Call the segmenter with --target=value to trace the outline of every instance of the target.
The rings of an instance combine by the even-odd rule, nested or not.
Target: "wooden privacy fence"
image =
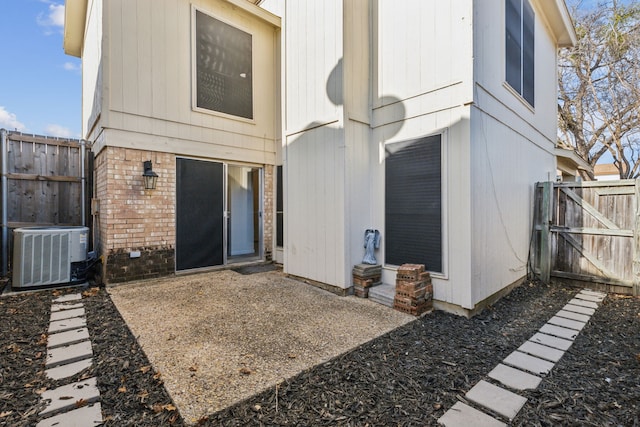
[[[532,269],[542,280],[549,282],[551,278],[567,281],[588,282],[594,287],[610,291],[638,295],[640,291],[640,213],[638,204],[640,192],[640,180],[623,180],[619,181],[570,182],[558,183],[548,182],[535,184],[535,197],[534,227],[532,239]]]
[[[6,276],[11,253],[11,237],[13,228],[31,226],[72,226],[83,225],[86,211],[86,184],[87,159],[84,142],[78,140],[29,135],[18,132],[9,132],[0,129],[2,180],[0,188],[2,199],[1,208],[2,218],[2,275]]]

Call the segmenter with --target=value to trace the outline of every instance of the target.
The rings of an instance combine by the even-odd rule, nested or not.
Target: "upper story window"
[[[204,13],[196,9],[195,14],[195,78],[196,82],[195,95],[195,103],[196,107],[253,120],[252,65],[252,35]]]
[[[506,0],[505,26],[506,30],[506,82],[532,106],[534,106],[534,87],[535,51],[534,47],[535,25],[535,14],[528,0]]]

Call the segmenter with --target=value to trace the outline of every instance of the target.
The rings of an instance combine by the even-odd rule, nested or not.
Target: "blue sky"
[[[81,64],[79,59],[64,54],[63,48],[64,0],[0,0],[0,49],[2,60],[0,67],[0,128],[50,136],[81,138]]]

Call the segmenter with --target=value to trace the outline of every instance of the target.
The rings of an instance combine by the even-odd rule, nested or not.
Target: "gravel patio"
[[[522,285],[493,306],[470,320],[438,311],[416,319],[383,307],[373,307],[370,301],[335,296],[271,272],[245,276],[227,271],[174,278],[115,288],[87,290],[83,299],[94,355],[94,364],[68,381],[97,376],[105,425],[122,426],[196,425],[224,426],[267,425],[414,426],[437,425],[437,419],[511,352],[522,344],[579,290],[536,283]],[[536,390],[522,393],[528,400],[511,425],[640,426],[640,298],[610,294],[559,362]],[[0,426],[34,426],[43,405],[39,394],[58,385],[44,375],[46,336],[52,298],[68,290],[49,290],[0,298]],[[341,327],[334,339],[321,330],[322,319],[299,326],[300,312],[311,310],[308,305],[283,310],[278,304],[287,304],[286,294],[301,286],[321,310],[317,316]],[[227,294],[242,316],[239,325],[227,306],[201,309],[226,288],[244,290],[244,295]],[[225,374],[222,388],[211,387],[204,373],[221,365]],[[352,307],[353,316],[342,322],[333,314],[334,302]],[[257,287],[264,287],[265,295],[280,291],[282,296],[267,301],[253,298]],[[288,331],[290,345],[265,330],[287,331],[300,327],[300,336]],[[189,409],[191,393],[214,398],[200,406]],[[229,330],[206,325],[227,317]],[[376,324],[367,331],[366,317],[375,315]],[[238,393],[238,384],[247,385],[248,394]],[[205,358],[193,359],[199,345]],[[183,292],[181,281],[186,280],[191,292]],[[255,382],[264,375],[267,384]],[[149,297],[137,299],[136,292]]]

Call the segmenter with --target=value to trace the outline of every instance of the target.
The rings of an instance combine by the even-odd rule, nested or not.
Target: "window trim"
[[[208,10],[192,5],[191,9],[191,92],[191,107],[192,111],[233,120],[251,124],[256,124],[255,94],[255,64],[255,33],[251,29],[225,18],[218,16],[212,11]],[[252,118],[248,118],[218,111],[208,109],[197,105],[197,52],[196,48],[197,44],[196,23],[197,12],[200,12],[212,18],[251,35],[252,52],[251,57],[251,63],[252,71],[251,75],[252,97]]]

